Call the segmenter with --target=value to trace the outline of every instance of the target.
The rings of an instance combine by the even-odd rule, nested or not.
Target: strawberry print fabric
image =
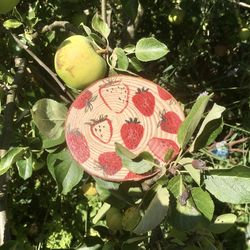
[[[106,180],[115,181],[136,181],[147,178],[155,173],[136,174],[131,172],[126,168],[122,166],[122,161],[115,151],[115,142],[120,143],[128,149],[137,154],[143,151],[149,151],[157,159],[161,162],[164,162],[164,156],[169,149],[173,152],[172,158],[178,154],[179,150],[177,139],[177,135],[178,129],[184,119],[184,115],[179,105],[172,95],[158,85],[142,78],[121,75],[100,79],[82,92],[71,105],[66,122],[65,127],[66,142],[71,153],[76,161],[82,166],[84,170],[90,174]]]

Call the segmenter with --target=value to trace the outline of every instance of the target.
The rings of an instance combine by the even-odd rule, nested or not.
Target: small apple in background
[[[242,41],[248,40],[250,37],[250,32],[249,28],[244,27],[242,28],[241,29],[239,33],[239,36]]]
[[[141,217],[139,208],[135,207],[131,207],[127,209],[126,209],[123,215],[122,220],[122,227],[124,230],[132,232],[135,227],[137,226],[140,221]]]
[[[123,218],[122,214],[119,209],[118,209],[114,207],[110,207],[106,214],[106,222],[108,227],[111,231],[115,232],[122,229],[122,218]]]
[[[6,14],[14,8],[20,1],[21,0],[0,0],[0,14]]]
[[[91,41],[87,38],[83,36],[79,35],[74,35],[64,40],[59,47],[55,54],[54,63],[56,72],[61,79],[71,88],[78,89],[82,89],[86,87],[95,81],[101,79],[106,75],[107,67],[106,61],[96,51]]]
[[[184,9],[183,11],[181,8],[175,8],[171,10],[168,16],[168,18],[169,22],[175,25],[178,25],[182,23],[185,15]]]

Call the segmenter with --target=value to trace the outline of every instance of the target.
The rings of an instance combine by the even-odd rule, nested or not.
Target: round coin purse
[[[148,178],[157,172],[152,171],[142,174],[138,174],[131,172],[124,166],[120,157],[116,152],[115,147],[115,143],[119,143],[136,155],[146,150],[153,155],[160,163],[164,163],[164,157],[169,148],[173,152],[172,159],[178,154],[179,150],[177,139],[177,132],[184,118],[183,111],[172,95],[158,85],[142,78],[123,75],[119,75],[102,79],[94,83],[84,90],[75,100],[70,107],[65,125],[65,135],[68,148],[74,158],[88,174],[110,181],[137,181]]]

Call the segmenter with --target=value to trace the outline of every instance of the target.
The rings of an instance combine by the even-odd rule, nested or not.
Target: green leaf
[[[168,188],[162,187],[160,184],[157,188],[155,193],[148,206],[145,211],[144,215],[143,215],[141,220],[134,230],[132,231],[137,234],[142,234],[148,231],[153,229],[161,223],[161,222],[167,214],[169,206],[169,193],[167,189]]]
[[[153,156],[148,152],[142,152],[138,155],[133,154],[133,153],[118,143],[116,143],[116,150],[117,154],[121,157],[123,164],[123,166],[129,169],[130,171],[138,174],[142,174],[147,172],[152,169],[155,165]]]
[[[171,159],[174,152],[175,151],[171,148],[172,149],[168,149],[164,157],[164,161],[167,162]]]
[[[98,185],[99,186],[105,189],[110,190],[118,190],[120,185],[119,183],[115,182],[114,182],[103,180],[99,178],[93,176],[93,178],[96,182]]]
[[[113,53],[115,53],[117,57],[117,63],[118,69],[127,70],[128,68],[129,62],[127,57],[123,49],[119,48],[115,48]]]
[[[144,71],[143,70],[144,68],[142,64],[136,57],[133,57],[129,59],[129,62],[134,69],[138,72]]]
[[[192,188],[191,191],[192,197],[197,208],[209,221],[211,221],[213,217],[214,209],[214,203],[208,192],[202,190],[202,188],[198,187],[194,187],[196,188]]]
[[[56,139],[51,138],[47,138],[43,136],[41,136],[42,140],[42,146],[44,149],[48,149],[52,148],[61,144],[65,141],[65,135],[63,131],[59,138],[54,138]]]
[[[83,27],[84,30],[87,35],[90,36],[91,34],[91,29],[87,26],[82,23],[81,22],[80,27]]]
[[[47,99],[45,98],[37,101],[32,108],[31,112],[32,116],[33,119],[41,134],[46,137],[50,139],[56,140],[60,138],[64,132],[64,123],[66,118],[67,110],[66,106],[51,99]]]
[[[135,53],[135,45],[133,44],[129,44],[127,45],[122,49],[124,50],[126,54],[131,54]]]
[[[218,248],[212,243],[214,242],[210,241],[212,240],[205,237],[201,237],[199,241],[199,244],[201,248],[198,249],[214,250],[218,250]]]
[[[103,40],[101,36],[100,36],[95,33],[91,33],[89,36],[89,37],[92,41],[95,48],[96,45],[94,44],[97,44],[101,46],[105,46],[106,44]]]
[[[143,38],[138,41],[136,45],[135,54],[137,58],[141,61],[146,62],[156,60],[161,58],[166,55],[169,51],[166,45],[162,43],[156,39],[152,37],[148,38]]]
[[[214,104],[212,108],[202,123],[194,141],[192,144],[190,152],[195,151],[196,151],[210,144],[215,140],[218,135],[222,130],[223,126],[222,125],[222,114],[225,110],[225,107],[220,106],[216,104]]]
[[[177,175],[170,179],[170,181],[168,183],[167,187],[169,191],[173,194],[175,198],[178,198],[182,193],[184,189],[183,180],[181,175]]]
[[[120,189],[119,188],[120,184],[118,183],[113,183],[115,187],[112,190],[112,187],[108,189],[107,189],[101,185],[98,184],[98,181],[96,184],[96,189],[99,195],[100,200],[104,201],[118,208],[122,209],[126,206],[128,205],[131,206],[132,202],[133,202],[131,197],[124,191]],[[110,183],[111,185],[113,184],[111,183]]]
[[[125,157],[120,157],[122,158],[122,163],[123,167],[127,168],[130,171],[137,174],[142,174],[146,173],[150,170],[155,166],[154,162],[149,161],[144,159],[138,162],[133,161],[133,160],[123,158]]]
[[[58,185],[60,191],[65,195],[69,192],[70,192],[72,188],[78,184],[82,178],[83,174],[83,171],[80,166],[72,157],[68,150],[67,150],[54,154],[49,154],[47,159],[47,163],[49,171]]]
[[[116,153],[119,155],[123,156],[127,158],[132,159],[136,158],[136,155],[121,144],[116,142],[115,145]]]
[[[209,225],[208,229],[213,233],[214,233],[218,234],[223,233],[232,227],[236,221],[237,217],[236,215],[229,213],[228,214],[224,214],[217,217],[214,222]]]
[[[15,19],[10,19],[6,20],[3,24],[3,26],[7,29],[14,29],[19,27],[24,24],[21,23],[21,22]]]
[[[203,115],[205,109],[209,100],[212,96],[212,94],[210,95],[200,95],[197,99],[191,110],[186,118],[181,125],[178,132],[177,137],[181,148],[185,148],[185,147],[191,138]]]
[[[1,175],[7,172],[12,165],[21,158],[26,148],[22,147],[16,147],[11,149],[1,158],[0,163],[0,175]]]
[[[104,22],[98,14],[95,14],[92,20],[92,28],[103,36],[103,37],[107,39],[110,33],[110,29],[107,24],[107,23]]]
[[[250,168],[245,167],[241,166],[239,166],[229,169],[211,170],[205,177],[204,182],[207,190],[212,194],[219,200],[223,202],[231,203],[236,204],[242,204],[250,202]]]
[[[193,198],[189,198],[186,203],[185,205],[181,205],[178,199],[177,201],[176,208],[170,210],[171,212],[168,217],[168,219],[172,226],[176,229],[182,231],[190,231],[195,230],[196,227],[205,220],[200,213],[196,208],[192,199]]]
[[[137,15],[138,7],[138,0],[121,0],[123,11],[123,12],[126,16],[127,17],[133,22]]]
[[[20,160],[16,162],[18,170],[19,176],[25,180],[32,176],[33,167],[32,156],[30,156],[30,157],[24,160]]]
[[[148,152],[144,152],[137,156],[135,155],[120,144],[118,143],[115,144],[116,148],[116,152],[120,157],[122,161],[122,165],[129,170],[134,173],[141,174],[145,173],[152,169],[155,165],[154,161],[152,159],[154,158]]]
[[[192,158],[182,158],[178,163],[184,167],[188,172],[196,183],[199,185],[200,185],[200,181],[201,177],[200,176],[201,174],[199,170],[194,168],[192,164],[193,160]]]

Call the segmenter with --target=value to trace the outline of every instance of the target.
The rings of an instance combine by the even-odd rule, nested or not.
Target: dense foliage
[[[120,0],[110,1],[64,0],[23,0],[11,11],[0,16],[0,147],[1,151],[0,174],[8,179],[6,189],[8,225],[11,238],[0,249],[198,249],[246,249],[250,248],[249,239],[250,218],[248,204],[250,200],[250,155],[248,138],[250,133],[250,5],[238,1],[204,0],[154,0]],[[54,57],[58,47],[62,41],[73,34],[79,34],[90,37],[101,50],[109,66],[109,74],[123,74],[138,75],[153,81],[170,91],[182,105],[187,116],[178,133],[178,139],[181,150],[175,161],[161,169],[162,174],[147,181],[137,182],[113,183],[94,178],[83,172],[67,151],[64,135],[64,121],[71,102],[81,91],[67,88],[55,74]],[[117,145],[117,151],[123,159],[135,166],[137,162],[121,145]],[[150,154],[142,154],[141,159],[145,164],[140,173],[153,167]],[[166,152],[166,162],[171,156],[171,152]]]

